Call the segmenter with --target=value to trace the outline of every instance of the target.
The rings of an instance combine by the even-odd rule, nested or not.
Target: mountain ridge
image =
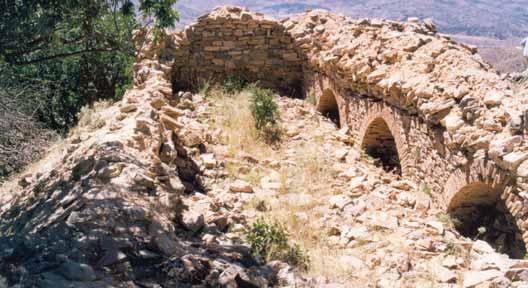
[[[221,1],[215,0],[199,1],[181,0],[174,6],[181,13],[181,21],[179,26],[185,26],[198,16],[219,5],[234,5],[243,6],[253,11],[261,12],[279,19],[283,18],[302,12],[307,9],[321,8],[353,18],[385,18],[395,20],[404,20],[409,17],[430,18],[435,22],[441,33],[475,35],[484,36],[502,39],[523,37],[528,34],[528,6],[524,1],[516,0],[507,2],[486,0],[445,0],[441,1],[417,0],[406,1],[402,0],[353,1],[339,0],[318,0],[280,1],[269,0],[259,1],[225,0]]]

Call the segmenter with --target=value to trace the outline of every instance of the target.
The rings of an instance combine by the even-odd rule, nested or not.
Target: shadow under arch
[[[522,233],[515,216],[503,200],[507,194],[513,193],[513,189],[506,176],[493,165],[484,160],[479,160],[470,164],[465,174],[459,171],[452,174],[446,185],[447,211],[456,229],[461,235],[473,239],[479,239],[487,242],[498,252],[506,254],[515,259],[523,259],[526,254],[526,244],[523,240]]]
[[[339,105],[338,100],[335,93],[330,89],[325,89],[322,93],[317,104],[317,110],[323,115],[328,118],[333,122],[339,127],[341,126],[341,119]]]
[[[393,172],[401,176],[402,172],[402,167],[396,141],[390,128],[386,121],[382,117],[378,117],[369,123],[362,138],[361,147],[368,155],[378,160],[385,171]]]

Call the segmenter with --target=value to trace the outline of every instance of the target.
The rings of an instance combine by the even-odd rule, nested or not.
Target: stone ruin
[[[523,257],[528,238],[528,145],[525,136],[526,100],[515,94],[510,83],[506,81],[488,64],[484,62],[473,47],[458,43],[438,33],[433,23],[410,18],[406,23],[373,19],[352,20],[321,10],[315,10],[280,21],[237,7],[221,7],[201,17],[183,30],[167,36],[161,57],[171,64],[170,73],[174,91],[208,82],[218,82],[234,74],[248,81],[259,81],[260,85],[275,89],[286,95],[297,97],[315,95],[317,108],[354,136],[355,146],[379,161],[383,167],[419,184],[424,192],[431,193],[436,202],[455,218],[462,235],[473,237],[484,231],[486,240],[515,257]]]
[[[237,7],[219,7],[182,31],[160,35],[159,42],[143,30],[136,33],[137,62],[134,67],[134,87],[126,92],[123,101],[106,112],[112,120],[82,139],[70,139],[65,154],[54,168],[35,178],[20,197],[0,208],[0,261],[0,272],[12,283],[23,281],[25,285],[47,284],[39,287],[56,287],[59,280],[65,285],[72,285],[48,269],[58,266],[58,271],[71,276],[72,267],[85,272],[79,280],[93,282],[90,287],[102,287],[105,282],[96,275],[102,267],[118,281],[131,278],[127,271],[131,269],[145,278],[176,276],[166,283],[191,282],[207,268],[203,256],[195,256],[201,245],[187,245],[175,231],[182,216],[182,195],[187,191],[199,189],[204,178],[190,156],[199,154],[207,135],[185,115],[193,113],[193,94],[178,91],[207,81],[216,82],[235,75],[294,97],[315,96],[317,109],[335,122],[354,139],[354,146],[377,160],[382,167],[418,184],[449,214],[461,235],[486,240],[499,251],[515,258],[524,258],[528,241],[528,146],[526,139],[526,100],[505,80],[477,55],[475,49],[457,43],[437,33],[433,24],[412,19],[405,23],[382,20],[351,20],[320,10],[314,10],[279,22]],[[160,255],[153,257],[149,251],[157,251],[170,259],[159,264]],[[123,248],[133,256],[133,265],[123,259]],[[223,255],[238,255],[229,249],[214,252]],[[191,273],[182,273],[189,264],[196,263],[197,270],[191,264]],[[80,263],[93,263],[97,270]]]

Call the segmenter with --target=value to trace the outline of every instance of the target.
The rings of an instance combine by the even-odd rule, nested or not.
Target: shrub
[[[256,127],[266,139],[273,142],[279,140],[281,135],[281,130],[279,125],[280,115],[278,110],[278,106],[273,99],[273,92],[268,89],[263,89],[256,86],[256,84],[252,84],[248,89],[251,94],[250,103],[250,109],[255,122]]]
[[[40,181],[34,186],[33,191],[35,194],[39,194],[45,191],[45,183],[44,181]]]
[[[247,82],[242,78],[238,76],[234,75],[230,75],[232,76],[227,77],[225,81],[223,82],[222,87],[223,91],[226,93],[230,93],[230,94],[242,91],[246,86]]]
[[[6,181],[9,175],[9,173],[6,167],[5,166],[0,164],[0,184],[1,184],[5,181]]]
[[[281,224],[276,222],[268,223],[262,218],[258,218],[245,232],[246,241],[249,243],[251,250],[254,256],[263,258],[267,261],[280,260],[306,270],[309,262],[309,257],[298,244],[289,244],[287,229]]]
[[[310,91],[306,97],[305,101],[309,103],[309,104],[316,105],[316,96],[314,91]]]
[[[251,94],[250,103],[250,109],[255,120],[255,124],[257,129],[263,129],[267,125],[272,124],[276,124],[279,118],[278,107],[274,100],[272,91],[265,89],[260,88],[253,84],[248,89]]]
[[[210,81],[208,80],[204,81],[202,81],[198,86],[198,88],[196,92],[204,97],[209,97],[213,88]]]
[[[262,136],[266,142],[270,143],[274,143],[280,141],[282,134],[282,130],[279,124],[269,124],[260,130],[260,136]]]

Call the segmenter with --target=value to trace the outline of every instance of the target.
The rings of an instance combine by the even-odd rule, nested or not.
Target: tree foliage
[[[0,72],[0,86],[12,89],[19,87],[34,87],[27,90],[23,98],[31,98],[31,102],[38,103],[36,116],[51,128],[64,131],[75,123],[77,113],[81,107],[97,100],[119,98],[132,79],[131,67],[134,60],[134,47],[132,41],[132,31],[141,26],[136,17],[136,12],[140,13],[143,24],[152,26],[156,31],[172,26],[179,16],[171,7],[175,0],[141,0],[136,6],[131,0],[11,0],[0,2]]]
[[[133,29],[148,26],[158,33],[163,29],[173,26],[179,15],[171,7],[177,0],[0,0],[0,70],[0,103],[9,103],[0,107],[0,167],[8,161],[1,156],[3,152],[16,147],[21,143],[3,143],[13,125],[6,119],[19,119],[15,121],[36,121],[35,126],[26,126],[53,129],[63,134],[76,123],[80,108],[101,99],[119,99],[132,81],[132,65],[134,61],[134,46],[132,40]]]
[[[17,64],[30,64],[55,59],[95,52],[114,52],[131,53],[129,41],[131,30],[137,28],[136,13],[136,7],[146,24],[158,30],[173,26],[174,22],[178,19],[178,14],[170,7],[176,0],[140,0],[137,8],[131,0],[5,0],[0,3],[1,18],[0,23],[0,53],[6,62]]]

